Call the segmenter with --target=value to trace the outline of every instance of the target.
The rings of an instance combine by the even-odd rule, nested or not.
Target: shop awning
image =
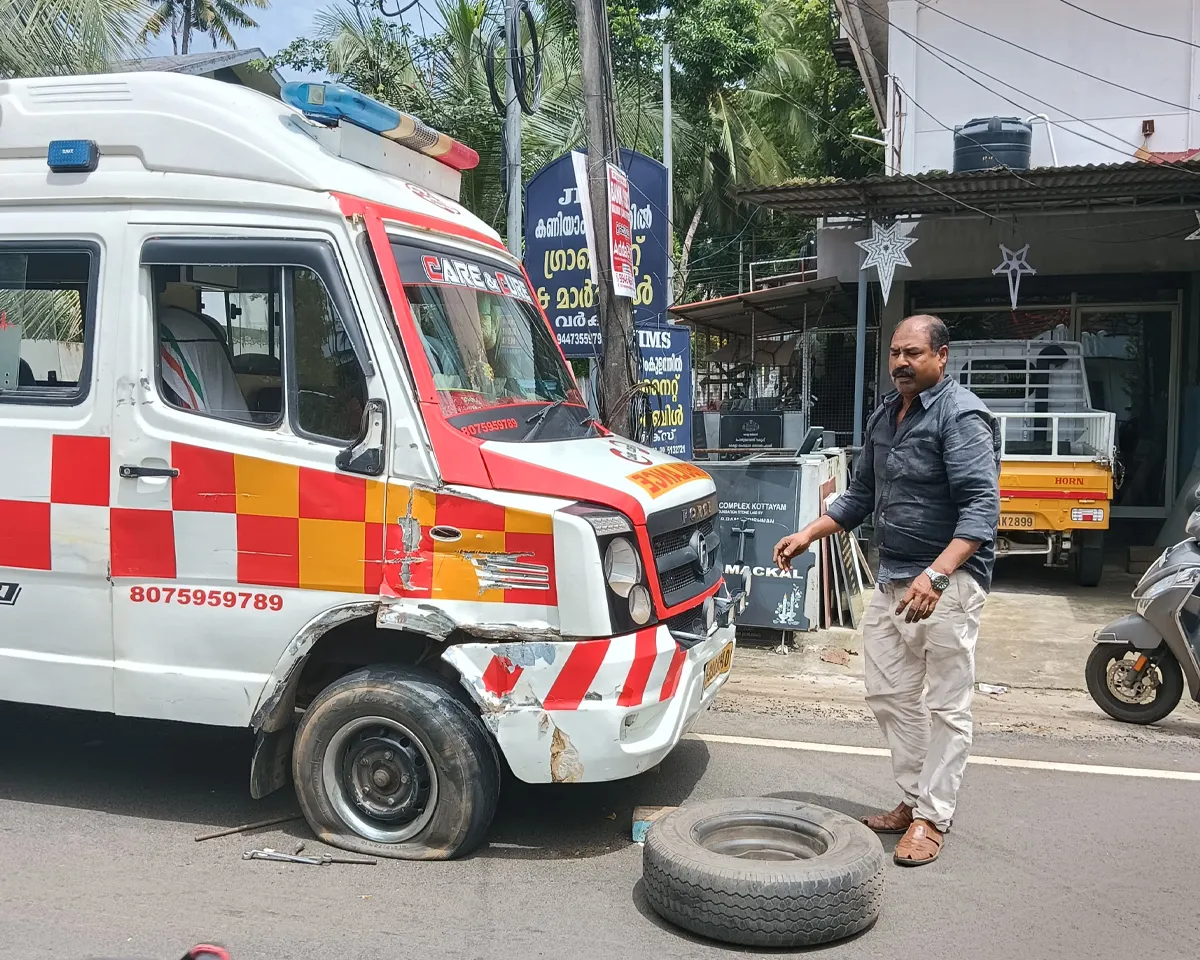
[[[773,210],[809,217],[893,217],[899,215],[969,213],[971,206],[990,214],[1008,211],[1145,205],[1171,202],[1200,204],[1200,161],[1168,162],[1160,158],[1154,161],[1068,167],[1048,167],[1017,171],[1003,169],[957,173],[936,172],[910,176],[874,176],[856,180],[798,181],[740,192],[739,198]]]
[[[855,304],[840,281],[834,278],[788,283],[746,293],[670,307],[670,312],[676,320],[695,327],[721,331],[738,336],[753,336],[757,339],[783,336],[809,328],[850,325],[855,323]]]

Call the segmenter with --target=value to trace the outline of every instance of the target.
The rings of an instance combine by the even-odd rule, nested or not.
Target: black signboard
[[[782,447],[783,425],[783,413],[754,413],[726,414],[722,413],[719,422],[719,445],[724,450],[778,448]],[[737,455],[724,455],[727,460]]]
[[[804,612],[808,575],[816,556],[810,551],[795,559],[791,571],[780,571],[772,561],[773,546],[784,536],[797,530],[801,481],[800,464],[793,460],[777,460],[773,462],[744,461],[705,463],[705,469],[714,478],[718,499],[718,529],[721,539],[726,575],[733,579],[749,572],[751,588],[747,609],[736,619],[739,626],[788,631],[809,630],[810,624]]]

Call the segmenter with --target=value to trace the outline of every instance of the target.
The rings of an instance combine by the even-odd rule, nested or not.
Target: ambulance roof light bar
[[[475,151],[450,137],[431,128],[415,117],[366,96],[342,83],[289,82],[280,91],[283,101],[301,111],[309,118],[331,126],[343,120],[417,151],[459,171],[474,169],[478,165],[479,157]]]

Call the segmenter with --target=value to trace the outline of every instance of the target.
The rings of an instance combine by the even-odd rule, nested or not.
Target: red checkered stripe
[[[479,671],[481,691],[499,707],[537,705],[546,710],[573,710],[596,707],[636,707],[672,699],[677,691],[687,651],[679,647],[664,626],[642,629],[635,634],[609,639],[530,645],[530,649],[554,647],[554,659],[540,654],[534,663],[524,666],[484,645],[468,645],[463,652]]]
[[[108,438],[14,430],[1,433],[10,469],[0,472],[0,567],[75,572],[135,579],[200,580],[425,599],[557,605],[551,517],[468,498],[173,442],[170,463],[180,471],[170,486],[170,509],[113,506],[119,484]],[[480,590],[476,569],[466,554],[506,553],[548,570],[547,590]],[[429,532],[437,523],[461,530],[462,538],[454,543],[435,542]],[[401,517],[418,523],[421,541],[414,551],[405,546]]]

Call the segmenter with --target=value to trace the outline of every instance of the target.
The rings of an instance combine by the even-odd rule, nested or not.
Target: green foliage
[[[134,55],[139,48],[138,35],[151,11],[144,0],[0,0],[0,77],[28,77],[103,72],[114,61]]]
[[[670,6],[666,34],[672,45],[672,54],[684,81],[678,86],[680,101],[699,113],[707,108],[711,97],[724,89],[741,83],[770,61],[774,50],[763,24],[763,5],[757,0],[674,0]]]
[[[270,6],[270,0],[161,0],[145,23],[141,36],[143,43],[151,36],[160,36],[165,32],[170,34],[175,53],[189,54],[193,35],[202,35],[210,38],[214,50],[221,44],[236,48],[234,29],[251,29],[257,27],[257,23],[246,11],[246,6],[264,10]]]

